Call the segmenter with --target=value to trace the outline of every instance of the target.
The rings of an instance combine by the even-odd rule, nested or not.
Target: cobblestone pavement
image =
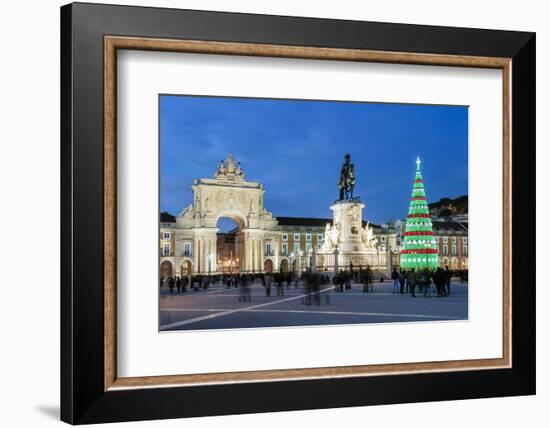
[[[429,297],[425,298],[418,292],[416,299],[407,294],[392,294],[392,286],[390,282],[374,283],[372,292],[364,293],[362,284],[353,284],[351,289],[344,292],[336,292],[332,286],[327,286],[316,295],[309,296],[304,291],[301,284],[296,287],[284,287],[284,296],[277,296],[277,287],[271,287],[271,296],[266,296],[266,290],[259,282],[250,286],[250,301],[239,301],[240,291],[235,288],[228,289],[221,285],[216,285],[206,290],[188,290],[184,293],[171,293],[165,289],[161,289],[160,304],[160,331],[191,330],[324,325],[402,322],[456,321],[468,319],[468,286],[453,282],[451,286],[451,296],[437,297],[433,288]]]

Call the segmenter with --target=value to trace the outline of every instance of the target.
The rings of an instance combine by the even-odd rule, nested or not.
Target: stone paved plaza
[[[454,281],[451,286],[451,296],[436,297],[433,285],[431,295],[425,298],[418,292],[416,299],[406,294],[392,294],[392,282],[374,283],[372,292],[364,293],[362,284],[353,284],[351,289],[344,292],[336,292],[333,286],[327,286],[319,292],[318,296],[308,297],[301,285],[288,287],[284,285],[284,296],[277,296],[277,287],[271,287],[271,296],[267,298],[265,289],[260,282],[250,286],[250,301],[239,301],[239,289],[235,288],[228,289],[221,285],[215,285],[206,290],[190,290],[178,294],[176,288],[172,294],[167,289],[161,289],[160,304],[160,331],[246,328],[373,323],[447,321],[468,319],[468,286]]]

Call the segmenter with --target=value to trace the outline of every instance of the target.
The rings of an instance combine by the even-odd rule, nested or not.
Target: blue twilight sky
[[[391,218],[406,217],[416,167],[415,160],[419,155],[429,203],[443,197],[456,197],[468,193],[468,108],[463,106],[442,106],[237,98],[160,95],[160,209],[176,215],[192,201],[192,181],[196,178],[212,177],[219,162],[230,152],[241,164],[247,180],[258,181],[264,184],[264,206],[276,216],[317,217],[331,217],[330,205],[338,196],[337,182],[344,155],[349,152],[355,165],[356,181],[355,194],[365,203],[364,219],[381,224]],[[219,228],[226,229],[232,224],[222,221]]]

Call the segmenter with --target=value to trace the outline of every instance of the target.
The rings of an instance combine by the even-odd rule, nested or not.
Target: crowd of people
[[[468,270],[451,271],[447,265],[444,269],[440,267],[436,269],[411,269],[407,270],[394,268],[391,274],[392,286],[392,294],[409,294],[413,297],[417,297],[417,292],[421,294],[425,297],[429,296],[433,284],[436,296],[444,297],[451,294],[451,278],[458,277],[462,284],[468,281]],[[362,283],[362,291],[366,293],[373,291],[374,273],[367,265],[367,268],[340,270],[333,278],[333,282],[336,292],[343,292],[351,289],[351,283]],[[381,277],[379,281],[383,282],[385,278]]]
[[[369,267],[355,269],[351,268],[346,270],[341,270],[330,278],[327,272],[316,272],[306,271],[299,274],[295,272],[260,273],[245,273],[210,275],[164,276],[160,279],[160,287],[170,291],[168,293],[185,293],[189,289],[196,291],[200,289],[206,290],[214,284],[221,284],[228,289],[235,288],[239,290],[238,301],[251,302],[251,285],[258,282],[263,285],[267,297],[271,297],[271,289],[275,288],[277,296],[284,296],[285,290],[291,287],[297,288],[301,285],[304,296],[301,303],[308,304],[321,304],[320,292],[327,288],[326,286],[332,284],[336,292],[344,292],[351,289],[351,283],[362,283],[362,291],[366,293],[373,291],[374,273]],[[440,267],[431,270],[427,268],[406,270],[394,268],[391,274],[392,294],[409,294],[413,297],[417,297],[417,292],[425,297],[429,296],[433,283],[437,296],[444,297],[451,294],[451,277],[458,276],[462,284],[468,280],[468,270],[451,271],[447,265],[444,269]],[[325,292],[327,301],[329,295]]]
[[[420,292],[426,298],[430,293],[431,288],[433,283],[437,297],[444,297],[451,294],[451,280],[453,276],[459,276],[461,282],[467,281],[467,271],[452,272],[447,265],[444,269],[440,267],[433,269],[428,268],[418,269],[413,268],[409,270],[400,269],[398,272],[395,267],[392,273],[391,278],[393,283],[392,288],[392,293],[397,294],[411,294],[412,297],[416,297],[416,291]]]

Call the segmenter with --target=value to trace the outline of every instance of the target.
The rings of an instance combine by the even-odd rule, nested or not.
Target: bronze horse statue
[[[340,191],[339,196],[339,201],[346,200],[353,200],[353,191],[355,186],[355,182],[354,165],[350,161],[350,155],[346,153],[344,163],[341,168],[340,177],[338,185]]]

